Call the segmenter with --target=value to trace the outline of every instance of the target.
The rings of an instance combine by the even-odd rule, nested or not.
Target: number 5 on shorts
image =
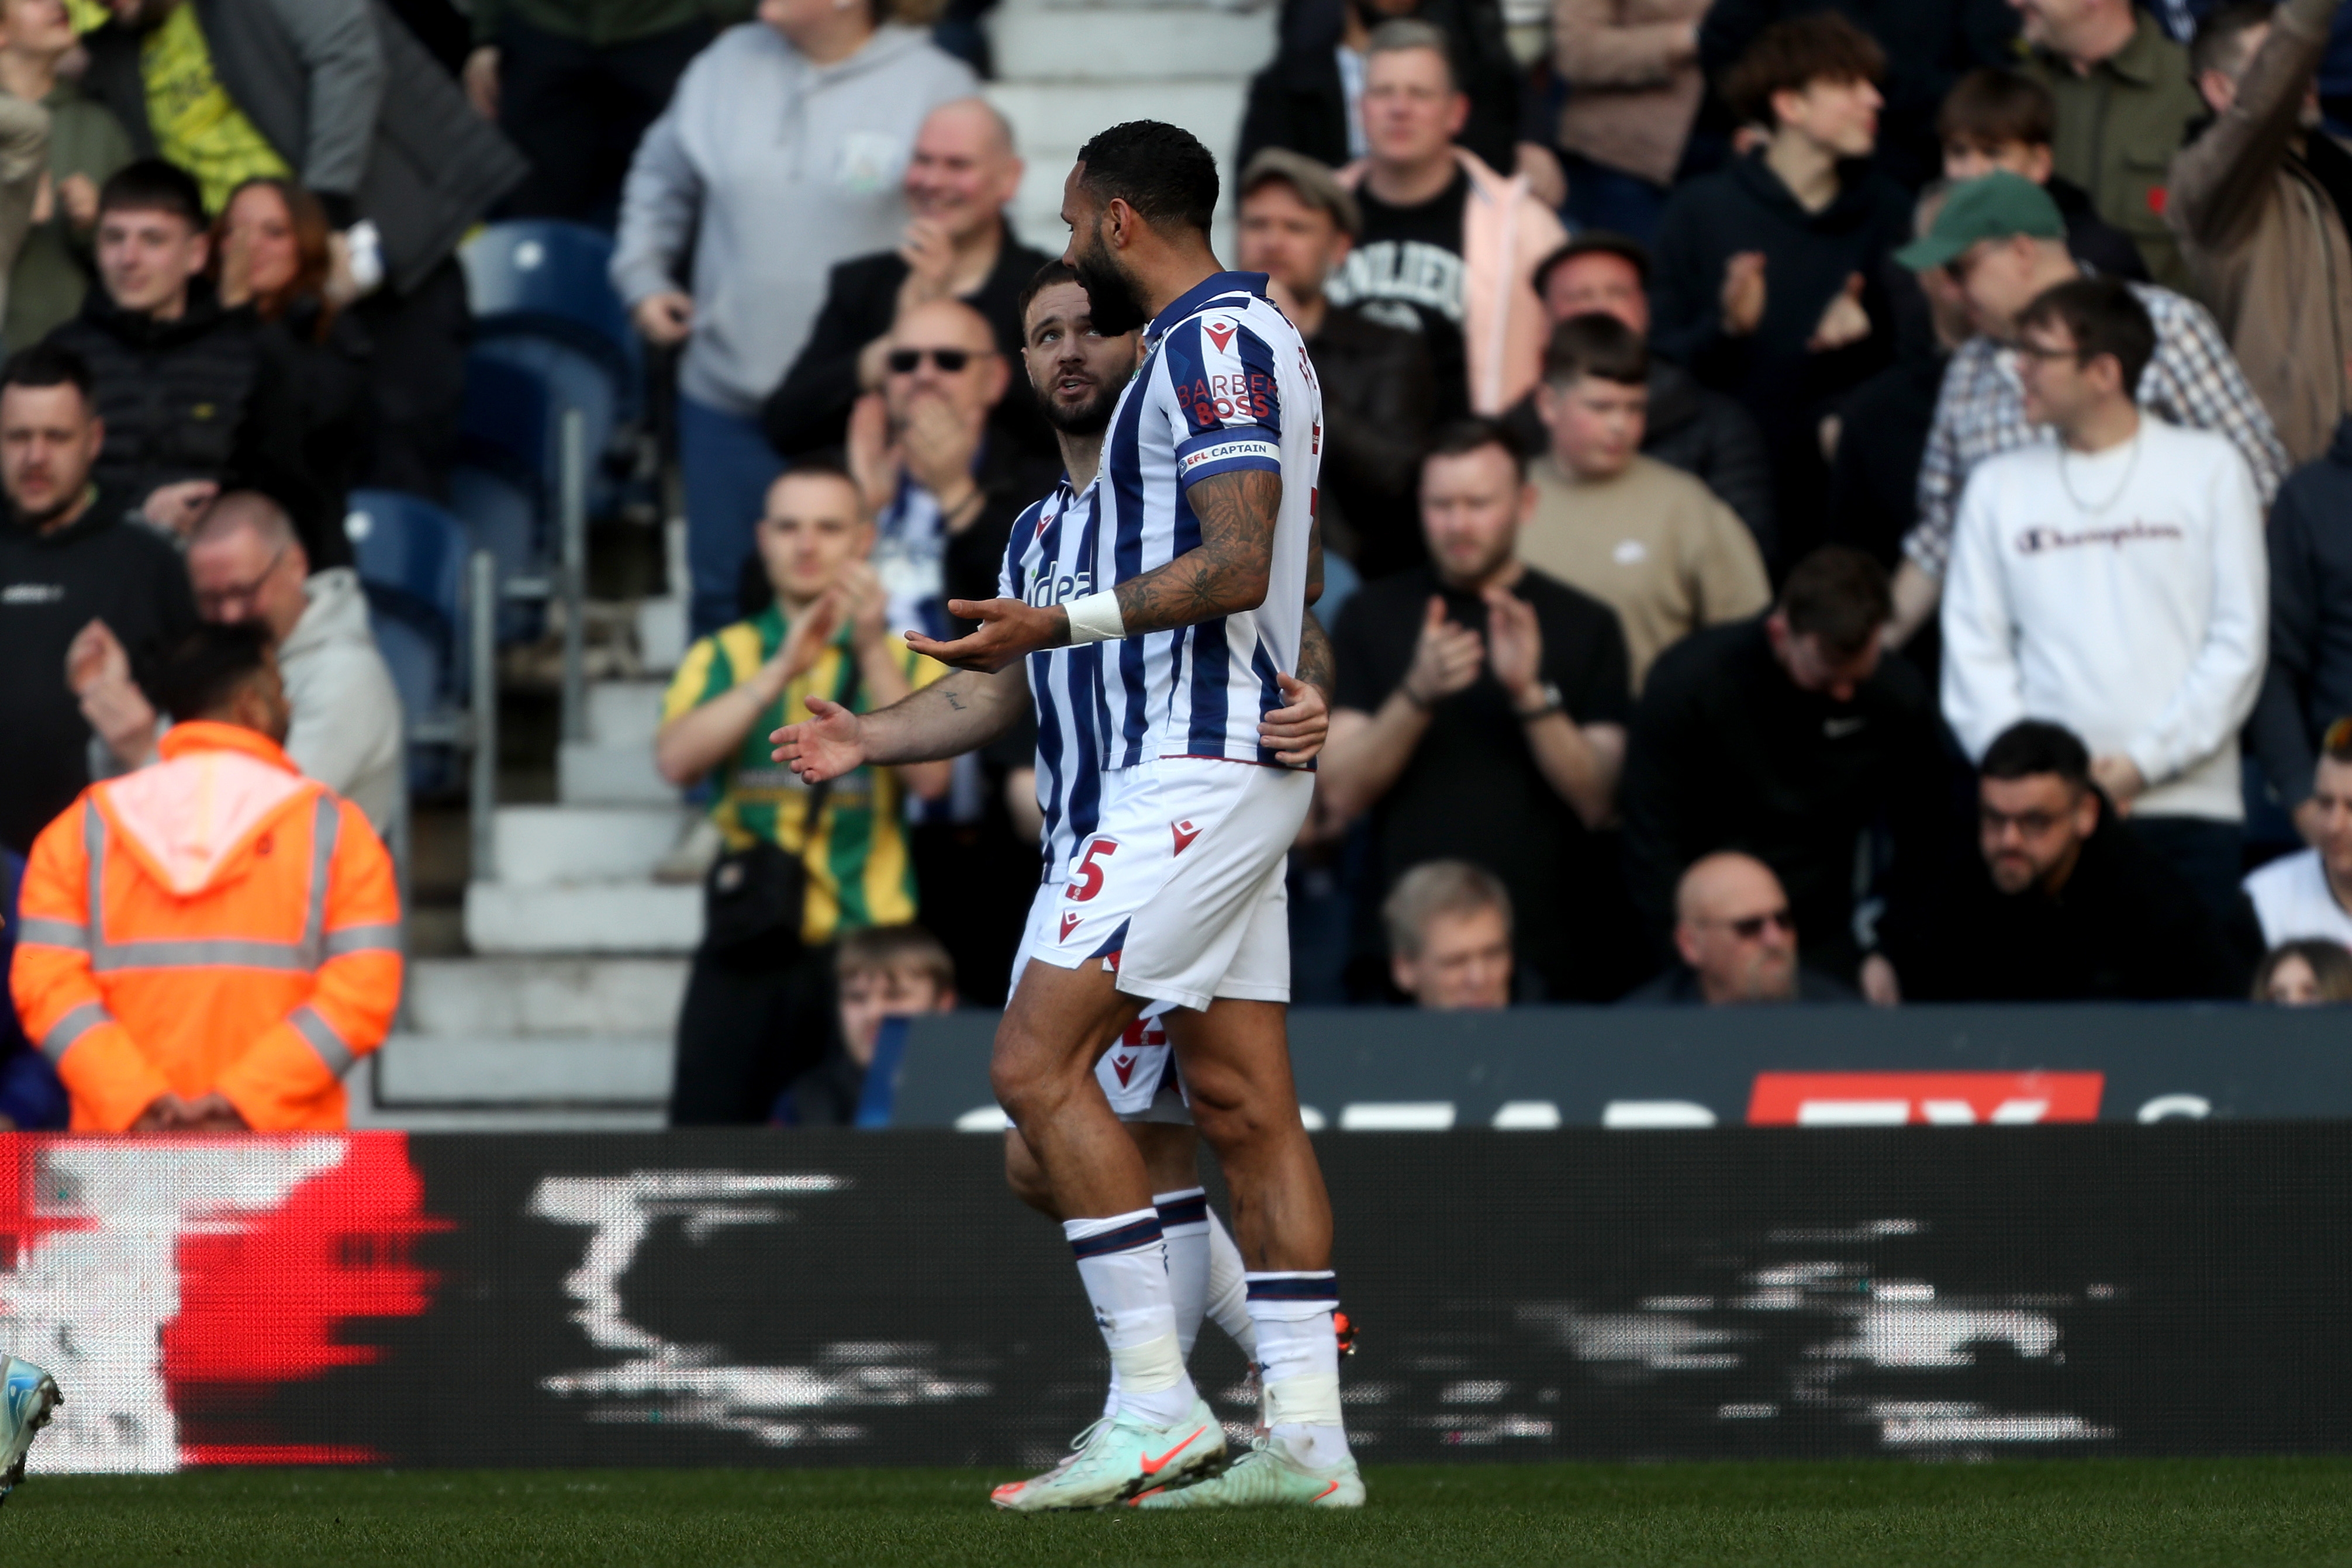
[[[1066,891],[1066,898],[1077,901],[1091,900],[1101,891],[1105,879],[1105,870],[1096,863],[1097,858],[1115,854],[1118,846],[1115,840],[1097,839],[1090,844],[1074,871],[1075,879]]]

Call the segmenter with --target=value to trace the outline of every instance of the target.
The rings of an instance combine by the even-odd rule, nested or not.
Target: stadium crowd
[[[1315,810],[1291,863],[1296,1001],[1478,1008],[1543,1001],[1644,1004],[2352,997],[2352,15],[2336,0],[1558,0],[1539,49],[1507,33],[1496,0],[1282,0],[1277,54],[1252,83],[1228,193],[1236,254],[1304,333],[1325,397],[1319,513],[1335,675]],[[900,634],[951,635],[950,600],[991,598],[1014,518],[1054,486],[1060,458],[1024,368],[1023,293],[1062,237],[1013,231],[1020,150],[983,96],[979,5],[813,0],[0,0],[0,812],[15,1009],[0,1028],[0,1126],[300,1127],[340,1119],[339,1071],[383,1038],[397,994],[404,731],[342,521],[358,487],[449,500],[469,324],[458,242],[485,218],[555,216],[612,230],[611,287],[671,380],[693,639],[665,700],[656,762],[715,828],[679,849],[709,890],[679,1038],[678,1122],[851,1121],[882,1016],[996,1002],[1038,868],[1030,732],[955,763],[868,770],[814,790],[769,759],[766,737],[814,696],[867,711],[941,676]]]

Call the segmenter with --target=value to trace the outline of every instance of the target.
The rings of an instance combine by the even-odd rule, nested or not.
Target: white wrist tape
[[[1065,605],[1070,629],[1070,645],[1075,646],[1109,640],[1121,640],[1127,636],[1115,592],[1104,591],[1070,601]]]

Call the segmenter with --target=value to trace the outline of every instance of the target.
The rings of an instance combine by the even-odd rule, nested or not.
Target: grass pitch
[[[1430,1563],[1817,1565],[2352,1564],[2352,1459],[2090,1461],[1937,1466],[1895,1463],[1395,1467],[1368,1470],[1371,1504],[1360,1514],[1258,1513],[1014,1517],[992,1511],[985,1492],[1001,1476],[971,1471],[202,1472],[163,1479],[34,1478],[0,1511],[0,1563],[46,1565],[377,1564],[1218,1564],[1222,1568],[1367,1568]]]

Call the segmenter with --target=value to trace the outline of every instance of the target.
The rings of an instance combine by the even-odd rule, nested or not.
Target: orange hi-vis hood
[[[358,809],[299,773],[268,738],[237,726],[195,721],[167,732],[159,763],[93,787],[39,836],[24,879],[18,950],[10,984],[28,1033],[55,1062],[72,1097],[76,1130],[124,1130],[160,1095],[222,1093],[257,1131],[341,1127],[347,1120],[341,1075],[387,1032],[400,987],[399,911],[391,859]]]

